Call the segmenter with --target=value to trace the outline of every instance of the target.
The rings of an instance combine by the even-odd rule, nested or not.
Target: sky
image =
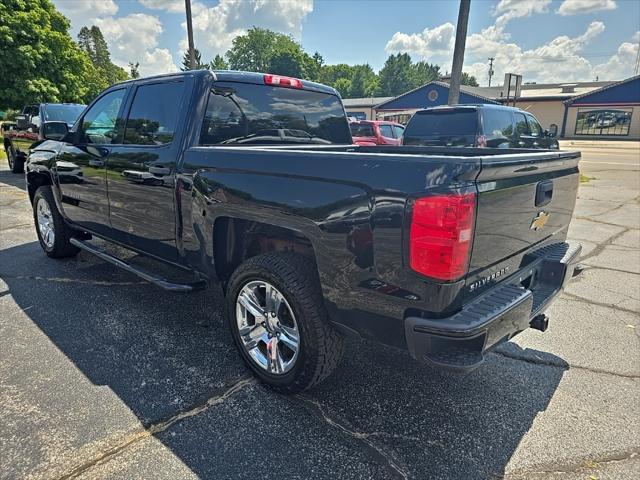
[[[423,60],[440,65],[445,72],[450,70],[459,3],[452,0],[192,0],[195,45],[202,53],[203,61],[209,61],[216,54],[224,54],[234,39],[253,25],[292,35],[310,55],[317,50],[327,63],[370,64],[377,72],[391,53],[407,52],[415,61]],[[505,73],[522,74],[524,82],[561,82],[624,79],[634,74],[640,38],[640,0],[472,0],[463,70],[475,76],[482,87],[488,84],[488,57],[495,57],[493,85],[501,84]],[[139,62],[142,76],[177,70],[187,45],[184,0],[53,0],[58,9],[70,19],[74,37],[82,26],[99,25],[108,43],[114,63],[126,67],[129,62]]]

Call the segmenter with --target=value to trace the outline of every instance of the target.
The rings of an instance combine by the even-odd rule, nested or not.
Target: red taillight
[[[472,243],[475,212],[475,193],[438,195],[416,199],[414,204],[410,232],[410,265],[413,270],[426,276],[440,280],[451,281],[459,279],[467,273]]]
[[[301,80],[295,78],[276,75],[266,74],[264,77],[264,84],[268,85],[301,89],[303,86]]]
[[[487,147],[487,142],[485,136],[481,135],[476,138],[476,147],[485,148]]]

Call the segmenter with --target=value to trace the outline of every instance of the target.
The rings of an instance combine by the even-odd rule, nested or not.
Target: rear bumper
[[[547,246],[529,254],[527,266],[464,306],[461,311],[448,318],[431,319],[413,316],[405,318],[405,335],[409,351],[415,359],[435,366],[459,370],[470,370],[482,364],[486,352],[529,327],[532,319],[544,311],[573,275],[582,249],[580,245],[563,242]]]

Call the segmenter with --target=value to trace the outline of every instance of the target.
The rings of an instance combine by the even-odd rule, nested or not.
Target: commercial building
[[[562,138],[610,138],[640,140],[640,75],[618,82],[607,81],[581,82],[554,84],[523,84],[520,96],[515,102],[515,106],[534,114],[545,128],[556,123]],[[387,98],[344,99],[347,114],[369,119],[384,119],[406,122],[414,112],[420,109],[447,104],[449,84],[441,81],[433,81],[397,97]],[[460,103],[481,103],[506,104],[505,94],[502,86],[490,87],[479,87],[461,86]]]

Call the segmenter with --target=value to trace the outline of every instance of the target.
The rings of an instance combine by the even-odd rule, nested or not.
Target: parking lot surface
[[[85,253],[61,262],[46,258],[38,245],[22,176],[9,173],[5,160],[0,160],[0,478],[132,478],[174,479],[191,478],[381,478],[640,479],[640,353],[638,331],[640,304],[640,152],[635,148],[586,148],[583,153],[581,188],[569,238],[582,243],[585,269],[548,312],[552,322],[547,333],[529,330],[488,356],[485,366],[465,376],[437,371],[418,365],[405,353],[352,339],[338,371],[317,389],[294,397],[278,395],[256,383],[242,364],[225,327],[221,296],[215,288],[193,294],[169,294]]]

